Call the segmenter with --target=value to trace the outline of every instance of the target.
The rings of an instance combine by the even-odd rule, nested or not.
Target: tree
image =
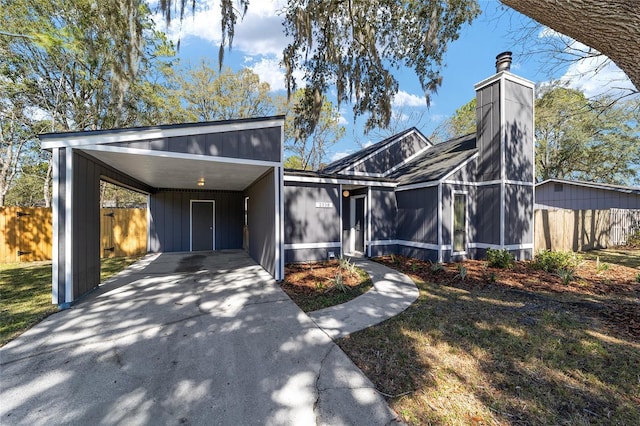
[[[140,101],[138,86],[148,72],[163,61],[158,52],[167,52],[167,42],[154,30],[149,9],[142,0],[118,0],[101,3],[101,9],[91,0],[59,0],[53,1],[31,0],[0,0],[0,20],[2,27],[0,34],[0,54],[3,59],[0,69],[1,102],[10,103],[15,93],[20,93],[26,118],[36,122],[35,117],[42,117],[49,124],[46,129],[35,130],[28,124],[24,130],[33,137],[42,131],[56,132],[60,131],[104,129],[141,123],[140,114]],[[52,171],[50,162],[43,185],[43,197],[47,205],[50,201],[49,180]],[[8,119],[7,111],[3,109],[3,123]]]
[[[640,102],[636,100],[618,101],[613,104],[607,96],[588,100],[582,92],[557,85],[550,85],[539,90],[535,105],[536,117],[535,130],[536,142],[535,155],[537,180],[542,181],[550,178],[575,179],[605,183],[628,184],[637,181],[640,171],[636,168],[640,162],[640,130],[638,114],[640,110]],[[459,109],[448,121],[449,137],[455,137],[474,132],[476,128],[475,98]]]
[[[576,0],[559,2],[555,0],[499,0],[505,5],[556,31],[595,49],[608,57],[626,73],[636,88],[640,90],[640,69],[638,65],[640,61],[640,8],[637,2],[625,0]]]
[[[235,73],[232,69],[226,68],[219,72],[210,66],[204,59],[197,67],[188,67],[180,74],[178,82],[179,93],[193,121],[225,120],[273,115],[276,109],[275,100],[270,94],[270,87],[268,83],[260,81],[259,76],[247,67]]]
[[[476,132],[476,99],[474,98],[467,103],[456,110],[453,115],[445,121],[441,127],[440,138],[444,141]]]
[[[413,68],[420,80],[428,104],[429,94],[437,89],[441,82],[442,56],[449,42],[456,39],[462,25],[471,22],[480,11],[476,0],[445,2],[433,0],[384,0],[377,2],[375,11],[370,1],[358,0],[327,2],[307,0],[289,0],[285,9],[285,32],[294,39],[283,53],[289,94],[296,88],[293,73],[297,68],[303,70],[310,89],[305,96],[296,125],[310,133],[319,117],[323,95],[331,84],[335,84],[339,103],[355,98],[354,111],[355,116],[370,113],[365,129],[388,126],[391,115],[390,100],[397,91],[398,86],[391,70],[402,65]],[[608,56],[627,74],[637,89],[640,89],[640,10],[636,2],[625,0],[580,0],[570,1],[544,0],[500,0],[503,4]],[[232,45],[235,22],[246,13],[250,0],[238,0],[239,10],[234,9],[233,0],[220,0],[223,39],[219,50],[219,62],[223,59],[224,48]],[[178,8],[183,19],[187,0],[163,0],[159,3],[167,21],[171,20],[171,11]],[[197,1],[189,2],[195,10]]]
[[[551,86],[542,90],[536,102],[536,171],[538,179],[542,181],[550,178],[575,179],[605,183],[628,184],[637,178],[637,166],[640,162],[640,129],[636,114],[639,106],[637,101],[619,102],[612,106],[602,109],[600,105],[609,104],[606,99],[588,100],[581,91],[563,87]]]
[[[344,135],[345,129],[340,123],[340,115],[338,109],[327,98],[323,99],[317,124],[309,135],[307,128],[300,129],[297,125],[297,117],[300,112],[299,107],[305,98],[307,89],[301,89],[296,92],[287,108],[294,113],[288,114],[285,123],[285,149],[292,154],[285,163],[285,167],[307,170],[318,170],[326,164],[329,149]]]

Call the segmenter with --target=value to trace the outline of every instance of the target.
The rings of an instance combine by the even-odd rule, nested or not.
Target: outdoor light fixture
[[[197,181],[197,186],[202,187],[205,185],[205,180],[203,177],[201,178]]]
[[[350,193],[348,190],[344,190],[342,194],[344,198],[345,196],[345,198],[348,197],[349,197]]]

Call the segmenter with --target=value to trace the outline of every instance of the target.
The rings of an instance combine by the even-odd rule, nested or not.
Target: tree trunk
[[[584,44],[597,50],[608,57],[624,71],[636,88],[640,91],[640,3],[636,0],[500,0],[503,4],[558,32],[568,36]]]
[[[47,208],[51,207],[51,190],[50,190],[52,174],[52,165],[53,161],[52,158],[49,158],[47,171],[43,188],[43,192],[45,204]]]

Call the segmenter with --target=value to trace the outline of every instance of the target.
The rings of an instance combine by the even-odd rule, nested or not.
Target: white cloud
[[[272,58],[262,58],[256,62],[252,62],[251,58],[246,58],[245,60],[248,64],[247,66],[260,77],[260,80],[269,83],[272,91],[286,90],[284,70],[280,67],[278,59]]]
[[[622,70],[605,56],[599,56],[581,59],[571,64],[565,73],[559,80],[566,83],[571,87],[583,91],[588,98],[604,94],[614,95],[627,92],[634,89],[633,84]]]
[[[367,148],[373,145],[374,143],[374,142],[370,140],[368,141],[363,144],[363,148]]]
[[[569,87],[583,91],[588,98],[605,94],[616,95],[623,93],[627,93],[634,88],[633,84],[622,70],[604,55],[599,55],[597,51],[554,30],[544,27],[538,34],[539,38],[551,38],[549,49],[561,50],[570,58],[582,57],[571,62],[564,74],[558,79],[562,82],[566,83]],[[558,43],[554,43],[554,39],[562,40]]]
[[[340,115],[337,121],[339,125],[345,126],[349,124],[348,120],[342,115]]]
[[[282,50],[289,44],[282,28],[283,17],[279,12],[286,3],[281,0],[252,2],[245,16],[237,21],[233,43],[233,49],[237,49],[249,55],[281,55]],[[195,12],[191,13],[190,7],[186,11],[186,15],[182,22],[176,17],[172,19],[170,27],[166,28],[164,24],[164,20],[158,13],[154,17],[160,30],[165,31],[170,39],[177,41],[188,42],[188,37],[198,37],[219,47],[222,40],[222,36],[220,24],[221,18],[220,5],[218,0],[203,0],[197,2]],[[150,2],[152,10],[157,8],[157,2]],[[175,10],[173,16],[178,15]]]
[[[351,152],[335,152],[331,158],[331,162],[333,162],[343,158],[351,154]]]
[[[426,102],[424,97],[408,93],[404,91],[400,90],[394,97],[392,104],[395,107],[405,107],[403,106],[412,107],[426,107]]]

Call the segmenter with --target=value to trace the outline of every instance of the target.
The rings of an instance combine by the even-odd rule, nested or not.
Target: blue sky
[[[629,87],[630,83],[614,64],[603,65],[596,58],[556,67],[548,65],[548,57],[541,55],[522,55],[535,48],[538,37],[558,37],[550,30],[537,31],[518,43],[513,39],[522,35],[522,28],[531,24],[529,18],[502,6],[497,0],[480,0],[483,12],[472,24],[462,29],[459,39],[449,45],[443,71],[443,83],[437,93],[432,95],[430,109],[425,105],[423,93],[412,69],[402,69],[394,73],[400,84],[400,91],[394,101],[395,125],[397,131],[416,125],[427,136],[443,121],[474,96],[473,85],[494,73],[496,54],[510,49],[514,54],[512,72],[539,84],[554,79],[564,79],[570,86],[582,89],[589,97],[601,93],[608,86]],[[282,49],[288,44],[282,30],[280,10],[285,0],[262,0],[250,2],[248,15],[237,25],[232,52],[226,52],[224,64],[236,70],[247,66],[269,83],[274,91],[284,91],[283,72],[279,65]],[[216,65],[220,38],[219,21],[219,4],[217,0],[201,0],[195,15],[188,16],[181,24],[175,19],[170,28],[160,27],[175,40],[180,39],[181,46],[179,53],[182,62],[198,63],[204,56]],[[342,122],[346,128],[346,136],[334,146],[330,153],[330,159],[335,159],[359,149],[359,144],[376,142],[383,137],[380,131],[365,136],[362,131],[363,118],[354,123],[350,105],[343,104],[340,109]],[[156,22],[164,22],[159,17]]]

